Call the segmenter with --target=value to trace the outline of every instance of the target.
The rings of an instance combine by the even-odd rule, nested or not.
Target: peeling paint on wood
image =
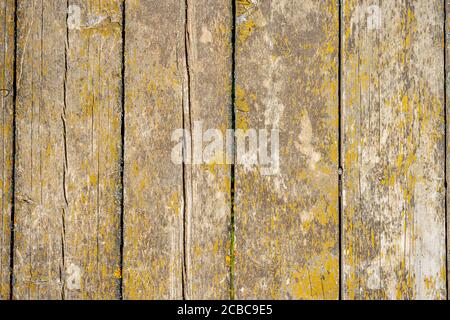
[[[346,0],[343,4],[343,16],[342,41],[343,47],[342,99],[344,186],[343,199],[343,298],[348,299],[444,299],[446,295],[445,237],[444,132],[444,100],[443,1],[437,0],[423,1],[358,1]],[[381,22],[378,26],[371,23],[378,13]]]
[[[448,117],[445,113],[445,54],[445,2],[441,0],[302,0],[216,0],[4,0],[0,6],[0,100],[2,105],[0,149],[1,186],[0,251],[0,299],[22,299],[339,299],[419,299],[446,299],[449,272],[446,257],[446,196],[446,178]],[[207,129],[217,130],[227,142],[226,130],[235,127],[245,134],[261,129],[279,131],[279,170],[270,171],[264,164],[254,165],[228,162],[226,144],[221,152],[205,155]],[[173,133],[183,128],[193,138],[184,140],[186,158],[203,163],[173,163]],[[201,122],[202,147],[196,150],[194,132]]]
[[[228,260],[230,251],[230,206],[231,166],[225,163],[224,151],[209,156],[204,154],[204,163],[200,165],[187,165],[185,171],[186,203],[187,207],[185,220],[186,236],[186,299],[229,299],[230,273]],[[193,122],[202,120],[203,134],[211,129],[220,131],[224,138],[227,129],[232,127],[231,120],[232,103],[231,98],[231,27],[233,22],[231,1],[207,1],[189,0],[187,15],[187,48],[189,67],[190,108],[185,117],[185,128],[192,128]],[[204,141],[204,148],[212,141]]]
[[[182,297],[194,299],[226,299],[229,295],[229,267],[226,262],[229,250],[230,196],[230,166],[217,163],[212,159],[205,164],[176,164],[171,161],[172,134],[175,130],[183,128],[191,133],[195,122],[201,121],[204,130],[219,129],[224,133],[230,125],[231,95],[231,3],[213,3],[206,5],[197,1],[182,2],[178,1],[131,1],[127,6],[126,78],[125,183],[125,210],[124,295],[125,299],[178,299]],[[196,156],[188,152],[187,157],[191,159]]]
[[[273,175],[262,176],[258,167],[248,168],[236,165],[236,186],[235,217],[236,221],[235,280],[235,296],[240,299],[337,299],[339,294],[338,209],[338,12],[337,1],[255,1],[237,0],[236,125],[238,129],[280,129],[280,173]]]

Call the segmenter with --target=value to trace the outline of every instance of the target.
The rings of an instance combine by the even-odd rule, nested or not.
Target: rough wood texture
[[[0,6],[0,90],[1,111],[2,111],[0,127],[1,132],[0,145],[0,165],[1,175],[0,179],[1,189],[0,206],[1,206],[0,229],[0,300],[9,299],[10,293],[10,250],[11,228],[12,187],[13,145],[13,78],[14,56],[14,17],[15,9],[13,0],[4,0]]]
[[[441,299],[446,296],[444,181],[444,108],[443,1],[437,0],[423,1],[349,1],[343,2],[342,55],[342,107],[344,175],[343,198],[343,298],[350,299]],[[381,25],[377,26],[377,7],[380,15]]]
[[[19,299],[101,298],[105,299],[118,298],[120,267],[120,208],[119,197],[120,185],[121,109],[120,105],[121,35],[121,18],[120,1],[46,1],[19,1],[18,14],[18,54],[17,155],[14,278],[14,298]],[[79,25],[72,20],[73,6],[79,6],[81,20]]]
[[[0,5],[0,98],[2,110],[0,149],[1,188],[0,247],[0,300],[9,299],[11,274],[14,299],[119,299],[160,299],[337,299],[340,292],[343,299],[445,299],[450,272],[446,258],[450,230],[446,230],[446,168],[450,112],[445,112],[445,69],[445,18],[450,2],[444,0],[3,0]],[[252,154],[239,149],[241,139],[254,133],[258,141]],[[230,138],[235,139],[237,154],[229,154]],[[279,161],[273,159],[279,132]],[[238,130],[236,137],[227,135],[234,125]],[[184,156],[187,163],[177,162],[176,155]],[[236,47],[231,46],[235,30]],[[232,209],[231,189],[235,191]]]
[[[267,129],[278,128],[280,132],[280,172],[274,175],[262,176],[261,167],[237,165],[235,215],[236,222],[235,283],[236,297],[242,299],[252,298],[299,299],[337,299],[339,291],[338,210],[338,12],[337,1],[298,1],[294,0],[266,1],[237,0],[236,115],[238,129]]]
[[[66,276],[75,281],[77,269],[81,272],[80,288],[76,283],[65,284],[65,297],[69,299],[118,299],[121,273],[120,266],[120,214],[121,188],[120,173],[122,108],[121,104],[122,30],[122,0],[78,0],[69,2],[70,13],[76,14],[75,8],[79,7],[81,19],[79,28],[70,24],[67,42],[67,58],[65,107],[61,116],[63,120],[65,140],[65,152],[63,176],[67,201],[65,211],[64,260]]]
[[[222,154],[215,154],[207,159],[202,157],[203,148],[193,145],[195,129],[202,135],[207,129],[219,129],[225,136],[225,130],[230,126],[231,102],[231,3],[190,1],[132,1],[127,3],[126,18],[126,65],[125,204],[124,297],[129,299],[144,298],[168,298],[223,299],[229,297],[229,268],[227,264],[229,249],[230,199],[230,166],[221,164]],[[184,165],[171,162],[171,157],[176,141],[171,140],[174,131],[184,127],[192,138],[186,141],[186,157],[192,162]],[[201,163],[194,163],[199,155]],[[159,30],[165,30],[164,36]]]
[[[60,117],[64,107],[64,63],[66,24],[66,3],[51,1],[18,1],[18,7],[17,98],[16,115],[17,119],[16,182],[16,193],[14,267],[14,299],[59,299],[63,297],[63,277],[64,269],[63,246],[64,191],[63,179],[64,161],[63,124]]]
[[[183,261],[183,220],[184,212],[183,167],[171,161],[171,137],[173,131],[183,127],[183,108],[188,100],[187,96],[185,54],[185,3],[177,0],[134,0],[126,2],[126,75],[125,108],[124,235],[123,293],[125,299],[182,299]]]
[[[444,49],[446,54],[445,59],[446,64],[445,68],[446,100],[446,166],[447,175],[446,177],[446,184],[447,192],[446,196],[447,214],[447,224],[446,226],[447,230],[447,299],[450,299],[450,271],[448,267],[450,264],[450,231],[449,227],[450,223],[450,216],[448,215],[450,203],[449,202],[450,190],[448,189],[450,161],[449,155],[450,155],[450,139],[448,135],[450,128],[449,119],[450,121],[450,108],[448,107],[448,103],[450,100],[450,62],[449,64],[450,51],[450,1],[446,0],[445,3],[445,13],[446,21],[444,21],[445,39],[445,47]]]
[[[185,165],[187,202],[186,218],[186,299],[228,299],[230,295],[229,263],[230,241],[230,188],[231,184],[230,165],[225,164],[225,149],[210,155],[203,153],[203,165]],[[226,129],[231,128],[231,66],[231,55],[232,5],[231,1],[189,0],[187,15],[187,49],[189,68],[190,112],[185,113],[185,128],[189,128],[193,137],[192,127],[202,125],[203,143],[203,151],[212,141],[207,139],[208,130],[220,130],[221,135],[225,137]],[[198,150],[191,147],[192,151]]]

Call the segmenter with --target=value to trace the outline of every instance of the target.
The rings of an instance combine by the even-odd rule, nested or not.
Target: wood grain
[[[446,293],[445,241],[444,130],[444,100],[443,1],[367,1],[345,0],[343,4],[342,53],[342,108],[344,176],[343,195],[343,298],[348,299],[443,299]],[[381,24],[374,23],[378,9],[381,17]]]
[[[230,201],[230,165],[224,165],[219,159],[224,156],[220,152],[203,159],[203,148],[193,145],[196,129],[202,137],[207,129],[218,129],[223,135],[230,125],[231,105],[231,3],[189,1],[184,2],[174,1],[132,1],[127,3],[126,18],[126,91],[125,166],[124,297],[128,299],[178,299],[182,297],[190,299],[224,299],[229,297],[229,267],[226,262],[229,251]],[[191,138],[186,140],[184,152],[189,163],[176,163],[172,162],[173,133],[178,129],[185,129]],[[164,35],[158,30],[166,30]]]
[[[14,299],[64,299],[95,298],[110,299],[119,297],[120,259],[120,187],[121,109],[120,105],[121,75],[121,16],[120,1],[19,1],[18,11],[17,140],[16,194],[14,266]],[[80,23],[73,26],[71,6],[80,8]]]
[[[257,129],[280,129],[280,171],[269,175],[262,175],[264,166],[236,165],[235,238],[235,296],[240,299],[337,299],[339,293],[338,206],[338,12],[337,1],[259,1],[237,0],[236,111],[237,128],[242,130]]]
[[[15,219],[14,276],[14,299],[59,299],[63,297],[64,274],[63,241],[64,192],[63,179],[64,161],[63,124],[61,120],[61,113],[64,107],[64,76],[66,17],[66,3],[50,1],[19,1],[17,11],[18,16],[17,45],[17,102],[16,111],[17,123]]]
[[[10,254],[12,195],[13,138],[13,128],[14,96],[13,92],[14,62],[14,22],[15,10],[14,1],[10,0],[4,0],[0,7],[0,81],[0,91],[1,111],[2,109],[0,128],[1,133],[0,144],[1,195],[0,200],[1,211],[0,224],[0,300],[5,300],[10,298]]]
[[[449,150],[446,78],[445,52],[449,53],[448,36],[448,1],[438,0],[272,0],[4,0],[0,6],[0,99],[2,107],[0,149],[1,190],[0,245],[0,299],[20,299],[339,299],[423,299],[445,299],[448,295],[449,220],[446,214]],[[239,149],[239,142],[254,133],[258,140],[254,155]],[[279,161],[272,158],[278,136]],[[227,135],[232,127],[237,127],[236,136]],[[266,152],[271,162],[261,163]],[[173,158],[178,154],[184,157],[184,163]],[[261,138],[268,135],[267,149]]]
[[[65,107],[61,116],[63,120],[65,154],[63,176],[67,201],[65,210],[64,261],[66,270],[73,274],[78,267],[81,272],[81,285],[79,290],[76,285],[65,285],[65,299],[118,299],[119,295],[121,271],[120,266],[120,248],[121,182],[120,178],[122,141],[121,134],[122,108],[121,104],[122,32],[122,0],[70,0],[68,6],[80,8],[81,19],[80,28],[69,26],[66,48],[67,58]]]
[[[446,98],[445,102],[446,108],[446,152],[445,154],[446,158],[446,170],[447,174],[445,178],[445,184],[447,192],[446,194],[447,216],[447,223],[446,227],[447,237],[447,300],[450,299],[450,281],[449,283],[450,275],[449,265],[450,261],[450,231],[449,227],[450,223],[450,216],[448,215],[449,209],[450,203],[449,205],[450,190],[448,190],[448,185],[450,172],[448,171],[450,167],[450,161],[449,154],[450,143],[448,134],[450,129],[449,123],[450,115],[450,109],[447,104],[450,100],[450,87],[449,83],[450,79],[450,65],[449,61],[450,53],[450,1],[445,1],[445,15],[446,19],[444,22],[445,37],[444,35],[445,42],[445,46],[444,50],[445,54],[445,83],[446,93],[445,91]]]
[[[230,164],[226,164],[225,148],[212,154],[203,153],[203,163],[199,165],[186,165],[185,170],[186,202],[187,206],[185,223],[186,231],[186,299],[228,299],[230,295],[229,263],[230,243],[230,189],[231,183]],[[187,15],[187,49],[189,68],[189,112],[185,114],[185,128],[188,128],[193,138],[195,127],[202,128],[203,143],[200,151],[205,151],[208,145],[215,141],[208,139],[208,134],[217,129],[222,137],[226,137],[226,129],[231,128],[231,67],[232,69],[231,57],[232,1],[189,0]],[[196,146],[192,146],[191,151],[196,152]]]
[[[184,209],[183,166],[171,162],[171,138],[174,130],[183,128],[183,111],[188,100],[186,83],[185,39],[185,3],[175,0],[160,1],[154,0],[126,1],[126,46],[125,53],[126,61],[124,189],[124,248],[123,293],[125,299],[179,299],[183,297],[183,271],[184,267],[183,250],[184,237],[183,226]]]

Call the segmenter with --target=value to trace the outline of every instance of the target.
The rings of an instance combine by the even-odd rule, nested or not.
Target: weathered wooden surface
[[[60,299],[97,298],[110,299],[119,297],[120,259],[120,187],[121,109],[120,104],[121,76],[121,16],[120,1],[19,1],[18,12],[17,130],[16,173],[16,193],[14,267],[14,299]],[[76,9],[80,9],[80,24],[72,19]]]
[[[7,0],[2,2],[0,9],[0,90],[1,111],[2,111],[0,127],[1,131],[0,149],[1,191],[0,206],[1,204],[0,231],[0,300],[9,299],[10,295],[10,252],[12,196],[12,177],[13,155],[13,100],[14,44],[14,20],[15,8],[13,0]]]
[[[207,129],[219,129],[223,134],[230,125],[231,103],[231,3],[189,1],[185,3],[177,1],[132,1],[126,4],[126,77],[125,162],[124,297],[128,299],[143,298],[169,298],[224,299],[229,296],[229,268],[226,262],[229,251],[230,195],[230,167],[220,160],[223,154],[215,154],[203,159],[202,146],[193,146],[196,127],[201,136]],[[172,148],[178,140],[172,140],[175,130],[184,128],[192,138],[186,140],[186,156],[191,164],[174,163],[171,158]]]
[[[0,299],[10,299],[10,265],[13,261],[13,299],[224,299],[231,298],[322,299],[392,299],[443,299],[448,295],[446,261],[446,152],[445,80],[444,1],[348,0],[323,0],[318,1],[218,0],[67,0],[4,0],[0,6],[0,90],[2,107],[1,142]],[[254,131],[259,141],[254,155],[238,151],[231,166],[226,129],[239,128],[235,141]],[[261,155],[274,156],[272,129],[279,130],[280,163],[261,164]],[[270,141],[265,149],[259,130],[263,128]],[[177,162],[173,157],[181,150],[187,163]],[[342,194],[339,199],[339,165],[342,169]],[[217,152],[210,153],[219,142],[225,143]],[[183,139],[178,130],[184,130],[189,137]],[[14,233],[9,227],[14,213]]]
[[[121,132],[122,110],[121,102],[122,32],[122,0],[70,0],[69,5],[69,13],[76,17],[76,7],[80,8],[80,26],[72,25],[69,18],[68,36],[66,46],[67,58],[65,106],[62,112],[65,154],[63,176],[66,195],[64,247],[64,264],[66,273],[65,298],[70,299],[119,299],[121,270],[120,263],[121,175],[121,151],[122,145]],[[80,287],[76,282],[76,269],[80,270]]]
[[[173,131],[183,127],[183,110],[187,101],[185,49],[185,3],[175,0],[162,1],[154,0],[140,0],[126,2],[126,47],[125,51],[126,65],[125,117],[124,206],[124,250],[123,293],[125,299],[181,299],[183,295],[183,277],[184,269],[183,248],[184,238],[183,225],[184,209],[183,170],[182,166],[171,161],[171,137]]]
[[[17,120],[15,219],[14,280],[14,299],[59,299],[63,297],[63,278],[64,268],[63,247],[64,193],[63,179],[64,161],[63,124],[61,120],[61,113],[64,107],[64,65],[66,17],[66,4],[62,2],[46,1],[19,1],[17,11],[18,19],[17,42],[17,99],[16,114]]]
[[[185,184],[187,209],[185,218],[186,238],[186,288],[185,297],[191,299],[228,299],[230,295],[230,258],[230,209],[231,165],[227,164],[225,150],[209,154],[206,148],[217,139],[207,137],[214,130],[219,130],[220,136],[225,137],[227,129],[232,127],[231,121],[232,103],[231,97],[232,65],[231,31],[233,22],[231,1],[189,0],[187,14],[187,47],[189,74],[189,111],[185,113],[185,128],[189,128],[192,139],[196,128],[202,128],[203,142],[203,163],[199,165],[185,165]],[[198,153],[197,144],[191,147],[194,158]]]
[[[237,0],[236,108],[236,124],[238,129],[268,129],[280,129],[280,170],[272,175],[262,175],[261,166],[236,165],[235,236],[235,297],[242,299],[252,298],[299,299],[337,299],[339,294],[338,207],[338,12],[337,1],[259,1]]]
[[[344,183],[343,188],[343,298],[348,299],[443,299],[446,295],[445,236],[444,135],[444,100],[443,1],[438,0],[401,2],[393,0],[380,2],[347,0],[343,2],[342,55],[342,106]],[[378,7],[381,24],[377,25]]]
[[[449,174],[448,169],[450,165],[449,152],[450,143],[448,133],[450,129],[449,124],[450,114],[450,110],[448,106],[446,106],[446,152],[446,169],[447,173],[446,180],[446,187],[447,191],[446,195],[447,215],[447,226],[446,224],[447,232],[447,299],[449,299],[450,284],[449,279],[450,275],[450,271],[448,268],[450,261],[450,230],[448,227],[450,223],[450,218],[448,214],[449,206],[449,196],[450,192],[448,189]],[[450,99],[450,88],[449,84],[450,76],[450,65],[449,61],[450,53],[450,20],[449,22],[450,14],[450,1],[445,0],[445,14],[446,20],[444,21],[445,39],[445,47],[444,49],[446,54],[445,57],[445,83],[446,93],[445,91],[446,99],[446,105]]]

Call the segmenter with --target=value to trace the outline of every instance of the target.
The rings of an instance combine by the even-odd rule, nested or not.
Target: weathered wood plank
[[[0,67],[0,97],[2,114],[0,123],[1,133],[0,147],[1,193],[0,204],[1,208],[0,229],[0,300],[9,299],[10,295],[10,250],[11,228],[12,188],[13,144],[13,102],[14,44],[14,24],[15,8],[13,0],[6,0],[2,2],[0,9]]]
[[[183,261],[183,218],[184,214],[183,167],[171,161],[171,138],[173,131],[183,127],[183,107],[187,100],[185,82],[186,75],[184,38],[185,34],[185,3],[177,0],[135,0],[126,2],[126,50],[125,132],[124,187],[124,245],[123,294],[125,299],[182,299]]]
[[[203,154],[203,164],[186,165],[186,192],[188,190],[186,218],[186,298],[193,299],[228,299],[230,295],[229,264],[227,258],[230,251],[230,186],[231,181],[230,164],[225,164],[225,148],[212,154],[205,154],[206,147],[215,141],[220,141],[216,138],[208,139],[209,130],[218,130],[219,137],[226,137],[226,128],[231,128],[231,70],[232,66],[231,57],[232,1],[189,0],[187,15],[187,42],[189,69],[190,112],[185,116],[185,128],[198,128],[203,136],[203,148],[197,149],[193,146],[192,151],[200,150]],[[189,135],[194,136],[192,130]]]
[[[343,18],[342,105],[344,181],[343,188],[343,298],[349,299],[443,299],[446,292],[444,182],[444,108],[443,1],[437,0],[423,1],[376,1],[344,0],[343,5]]]
[[[236,117],[238,129],[279,129],[280,153],[280,172],[262,176],[264,165],[246,166],[238,163],[236,167],[236,190],[235,215],[236,225],[235,284],[236,296],[241,299],[254,298],[296,299],[337,299],[339,294],[338,209],[338,10],[337,1],[297,1],[293,0],[271,1],[237,0]]]
[[[222,164],[220,152],[204,160],[202,146],[194,146],[195,131],[202,135],[209,129],[219,129],[223,135],[230,124],[231,107],[231,3],[188,1],[148,1],[127,1],[126,18],[126,127],[125,168],[124,297],[128,299],[145,298],[168,298],[223,299],[229,297],[229,268],[226,263],[229,249],[230,201],[230,166]],[[184,164],[173,162],[171,149],[178,141],[174,133],[183,127],[191,138],[186,140],[185,153],[189,163]],[[163,35],[159,30],[165,30]]]
[[[16,194],[14,268],[14,299],[102,298],[109,299],[118,297],[120,269],[120,205],[118,201],[120,186],[121,109],[120,105],[121,75],[121,18],[120,1],[19,1],[18,12],[18,69],[17,82],[18,94],[17,113]]]
[[[63,210],[64,206],[63,165],[64,146],[63,141],[63,125],[61,119],[61,113],[64,107],[64,62],[66,21],[66,3],[50,1],[18,1],[17,62],[17,94],[16,119],[17,123],[16,168],[16,191],[14,269],[14,299],[62,299],[64,266],[63,257]]]
[[[448,185],[450,172],[448,171],[450,167],[450,160],[449,156],[450,140],[449,134],[450,126],[450,108],[448,107],[448,103],[450,100],[450,65],[449,61],[450,53],[450,1],[445,0],[445,13],[446,20],[444,21],[445,39],[445,54],[446,52],[445,60],[446,64],[445,68],[446,74],[445,72],[446,100],[446,140],[446,167],[447,173],[446,180],[447,192],[446,196],[447,202],[446,201],[447,209],[447,299],[450,299],[450,269],[448,269],[450,262],[450,216],[448,215],[450,203],[449,204],[450,196],[450,190],[448,189]]]
[[[121,168],[121,134],[122,108],[121,104],[122,30],[122,0],[70,0],[69,5],[69,29],[67,47],[66,105],[63,112],[66,154],[64,172],[65,189],[67,200],[67,206],[65,214],[65,259],[64,263],[69,277],[73,278],[73,273],[80,268],[81,278],[79,289],[76,282],[72,284],[65,283],[65,297],[71,299],[118,299],[120,294],[119,290],[121,273],[120,266]],[[79,27],[71,24],[71,18],[75,18],[79,9],[81,19]]]

